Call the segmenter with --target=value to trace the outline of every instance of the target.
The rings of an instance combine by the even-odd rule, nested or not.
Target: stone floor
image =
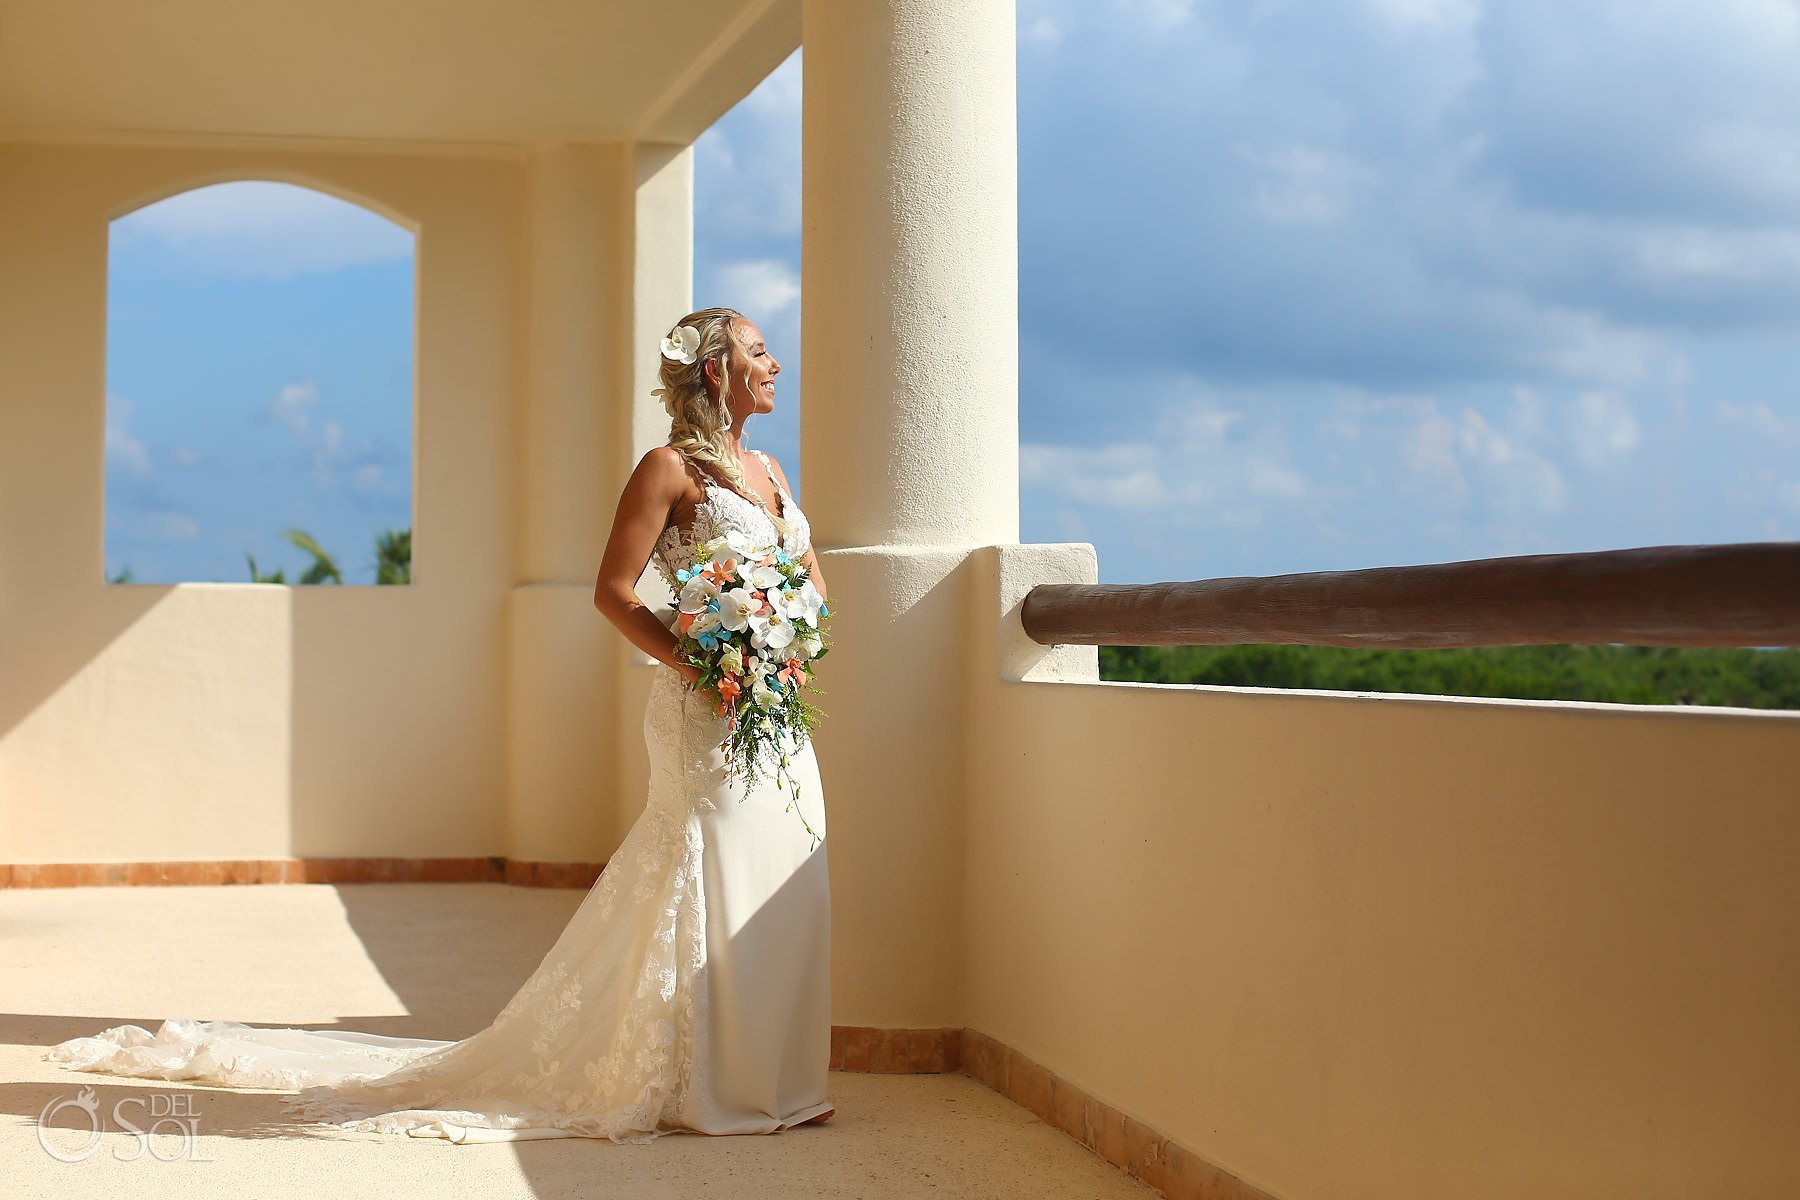
[[[0,889],[0,1152],[11,1197],[283,1196],[682,1197],[919,1197],[1148,1198],[1158,1195],[1030,1113],[963,1075],[832,1074],[836,1115],[829,1123],[762,1137],[669,1136],[642,1147],[587,1139],[471,1145],[296,1126],[280,1112],[279,1094],[69,1072],[40,1058],[43,1046],[128,1021],[151,1030],[171,1015],[273,1024],[338,1023],[348,1028],[404,1036],[458,1038],[481,1029],[536,965],[582,897],[582,892],[470,883]],[[106,1132],[87,1157],[63,1162],[84,1140],[86,1121],[71,1110],[40,1129],[40,1113],[92,1086]],[[146,1128],[155,1110],[192,1116],[197,1138],[166,1131],[144,1140],[109,1121],[116,1102],[129,1099],[125,1115]]]

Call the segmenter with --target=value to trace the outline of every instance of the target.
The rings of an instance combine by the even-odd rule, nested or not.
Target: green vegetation
[[[411,584],[411,530],[384,530],[375,538],[375,584],[380,585]],[[301,585],[344,584],[343,575],[335,560],[310,534],[298,529],[289,529],[283,532],[288,541],[308,555],[312,561],[296,582]],[[286,584],[285,570],[280,567],[269,573],[262,572],[251,554],[245,553],[251,583]],[[132,569],[126,564],[108,583],[131,583]]]
[[[1430,650],[1371,649],[1282,645],[1243,645],[1212,647],[1100,647],[1100,675],[1106,680],[1589,701],[1643,704],[1680,704],[1800,710],[1800,649],[1781,650],[1559,645]]]

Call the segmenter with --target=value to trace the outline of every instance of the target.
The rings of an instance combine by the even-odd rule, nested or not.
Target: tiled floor
[[[587,1139],[463,1146],[432,1140],[341,1133],[292,1124],[281,1113],[278,1093],[199,1087],[66,1071],[40,1058],[43,1046],[128,1021],[153,1030],[166,1017],[226,1018],[260,1024],[339,1022],[347,1028],[417,1037],[461,1038],[483,1026],[530,972],[581,899],[582,893],[491,884],[391,884],[0,889],[0,1149],[11,1197],[245,1196],[722,1197],[1154,1197],[1153,1192],[1017,1105],[963,1075],[832,1074],[837,1115],[827,1124],[764,1137],[671,1136],[641,1147]],[[192,1114],[200,1135],[190,1144],[170,1131],[145,1143],[112,1123],[97,1148],[78,1162],[60,1161],[40,1145],[39,1114],[51,1103],[77,1094],[92,1086],[104,1121],[121,1099],[126,1114],[147,1127],[154,1104]],[[45,1138],[65,1154],[79,1143],[67,1113]]]

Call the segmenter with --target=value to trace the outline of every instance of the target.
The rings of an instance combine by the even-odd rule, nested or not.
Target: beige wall
[[[1785,1197],[1800,1194],[1800,871],[1800,714],[1343,695],[1197,687],[1002,681],[1017,612],[1000,622],[999,672],[990,632],[975,642],[967,835],[966,1022],[1284,1200],[1416,1197]],[[1021,592],[986,549],[975,559],[978,631]]]
[[[617,844],[620,777],[612,732],[623,643],[591,606],[593,573],[631,456],[627,368],[619,366],[634,316],[632,221],[639,183],[632,149],[621,144],[513,153],[316,153],[260,148],[0,145],[0,666],[0,862],[339,855],[458,856],[492,854],[555,860],[600,860]],[[221,584],[107,586],[103,581],[102,510],[107,230],[113,217],[187,188],[241,177],[310,185],[365,204],[416,231],[418,274],[414,475],[415,584],[405,588],[295,588]],[[678,272],[685,292],[692,256],[678,247],[637,258],[639,270]],[[689,155],[670,151],[657,160],[679,177]],[[686,191],[665,186],[656,204],[690,204]]]

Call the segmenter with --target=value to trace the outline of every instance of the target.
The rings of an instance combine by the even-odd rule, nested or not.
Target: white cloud
[[[1045,15],[1034,18],[1024,26],[1024,39],[1041,46],[1054,47],[1061,44],[1066,35],[1066,29],[1054,16]]]
[[[148,449],[143,441],[131,433],[129,427],[133,404],[129,397],[110,394],[107,399],[106,425],[104,435],[104,447],[107,460],[138,478],[147,477],[151,471],[151,461]]]
[[[311,410],[318,404],[318,393],[315,385],[309,380],[285,386],[269,403],[266,409],[267,414],[291,430],[303,440],[310,441]]]
[[[1654,225],[1637,233],[1633,247],[1638,268],[1650,281],[1671,282],[1743,283],[1764,280],[1785,280],[1800,272],[1800,232],[1785,230],[1722,230],[1691,226],[1677,227]],[[1800,184],[1792,190],[1800,195]]]
[[[1414,471],[1438,478],[1452,486],[1460,496],[1467,493],[1467,488],[1458,454],[1458,432],[1456,423],[1438,412],[1435,401],[1430,399],[1396,400],[1396,404],[1413,408],[1417,414],[1402,438],[1403,459]]]
[[[801,294],[801,282],[797,273],[786,263],[776,258],[725,263],[716,270],[721,304],[738,309],[759,323],[774,321],[798,304]]]
[[[1307,492],[1305,480],[1298,472],[1283,464],[1266,458],[1254,457],[1247,462],[1245,470],[1248,489],[1255,495],[1289,500],[1300,499]]]
[[[1281,421],[1266,419],[1258,424],[1253,444],[1239,446],[1232,431],[1252,423],[1247,413],[1224,408],[1189,381],[1177,381],[1151,389],[1171,396],[1150,421],[1153,439],[1084,445],[1022,444],[1020,478],[1026,489],[1069,506],[1156,515],[1147,522],[1153,527],[1255,527],[1265,518],[1262,502],[1293,503],[1309,495],[1304,476],[1284,456]]]
[[[1159,508],[1175,502],[1179,493],[1158,474],[1159,448],[1150,443],[1119,443],[1094,447],[1066,446],[1027,443],[1020,446],[1020,474],[1022,484],[1037,485],[1065,499],[1102,508],[1135,510]]]
[[[1193,15],[1196,0],[1115,0],[1116,4],[1130,16],[1141,19],[1151,32],[1166,33],[1187,23]]]
[[[187,514],[171,511],[143,511],[133,515],[145,535],[167,541],[191,541],[198,537],[200,530],[199,522]]]
[[[1525,446],[1517,434],[1492,427],[1476,409],[1465,408],[1458,429],[1458,446],[1466,461],[1474,465],[1482,475],[1483,493],[1490,506],[1499,513],[1549,515],[1562,511],[1566,503],[1567,489],[1560,471],[1552,462]],[[1514,411],[1525,416],[1519,423],[1529,425],[1534,401],[1522,396]]]
[[[1440,29],[1446,27],[1465,27],[1472,24],[1480,13],[1480,0],[1362,0],[1366,7],[1388,26],[1403,31]]]
[[[1504,427],[1496,426],[1474,406],[1466,406],[1455,418],[1441,412],[1433,398],[1398,398],[1389,407],[1404,414],[1400,443],[1402,459],[1412,470],[1447,488],[1458,505],[1475,499],[1496,513],[1507,515],[1548,515],[1563,511],[1567,501],[1567,486],[1557,465],[1529,443],[1545,438],[1544,400],[1527,389],[1518,389]]]
[[[280,280],[306,274],[333,272],[349,267],[402,260],[414,253],[412,233],[368,209],[306,187],[267,181],[241,181],[198,188],[136,210],[112,223],[112,244],[115,254],[153,247],[192,270],[227,278]]]
[[[1722,399],[1717,403],[1716,410],[1722,424],[1750,432],[1758,438],[1782,444],[1800,443],[1800,418],[1784,419],[1765,403],[1736,403],[1727,399]]]
[[[340,421],[327,418],[315,425],[313,418],[321,400],[316,385],[308,380],[287,385],[264,407],[264,415],[287,428],[308,453],[310,460],[309,474],[316,486],[323,490],[333,489],[338,483],[337,469],[346,454],[346,430]]]
[[[1354,204],[1356,193],[1370,181],[1370,172],[1347,155],[1303,145],[1267,150],[1240,148],[1239,154],[1257,173],[1254,198],[1257,211],[1273,224],[1326,224],[1342,218]]]
[[[1568,417],[1573,448],[1578,458],[1590,467],[1602,466],[1630,456],[1639,446],[1641,439],[1640,426],[1628,402],[1616,394],[1601,392],[1588,392],[1581,395],[1569,408]]]
[[[707,245],[715,240],[722,245],[758,239],[798,239],[801,228],[802,179],[801,170],[801,101],[803,85],[803,51],[797,51],[695,142],[695,230],[697,255],[705,256]]]

